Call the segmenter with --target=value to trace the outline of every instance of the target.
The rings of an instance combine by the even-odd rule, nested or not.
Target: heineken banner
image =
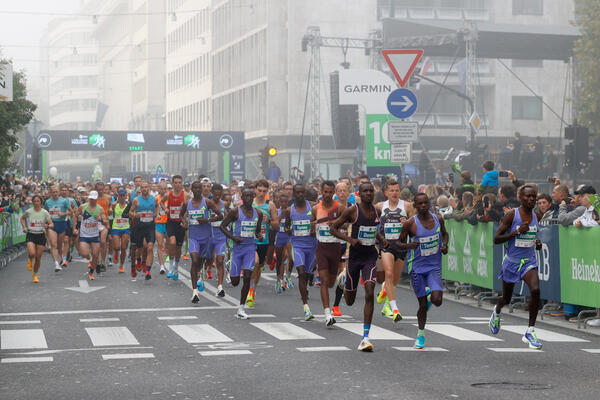
[[[566,228],[561,226],[559,230],[560,256],[560,278],[561,302],[592,307],[600,308],[600,245],[600,228],[587,228],[577,229],[572,227]]]
[[[446,220],[445,223],[449,236],[448,251],[448,255],[443,257],[442,275],[443,279],[457,281],[471,284],[489,289],[493,288],[493,283],[494,277],[493,270],[493,255],[494,251],[493,240],[493,223],[472,225],[464,221],[459,222],[452,220]]]
[[[23,215],[23,211],[18,211],[20,212],[11,214],[12,220],[12,245],[21,244],[19,243],[24,243],[26,239],[26,235],[21,225],[20,220],[21,216]]]

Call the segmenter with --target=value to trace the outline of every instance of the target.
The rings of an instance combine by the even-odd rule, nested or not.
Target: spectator
[[[559,206],[558,222],[564,226],[569,226],[574,224],[574,222],[584,215],[589,206],[585,206],[583,203],[583,197],[589,194],[596,194],[595,190],[592,186],[584,185],[574,192],[575,196],[575,199],[571,201],[571,205],[576,207],[572,211],[568,211],[566,199],[562,200]]]
[[[520,132],[515,132],[514,137],[514,139],[511,145],[512,153],[512,164],[514,169],[518,171],[520,170],[522,146],[521,136]]]
[[[449,204],[449,200],[447,196],[445,195],[440,195],[437,199],[437,205],[438,211],[442,216],[445,220],[446,219],[450,218],[454,210],[452,206]]]
[[[267,179],[272,182],[278,182],[280,177],[281,177],[281,171],[274,161],[270,161],[270,166],[267,173]]]
[[[400,197],[403,201],[411,201],[412,197],[412,192],[406,187],[401,190]]]
[[[499,185],[498,181],[499,175],[498,171],[494,169],[494,163],[488,160],[483,163],[482,166],[484,173],[481,183],[481,189],[486,192],[496,192]]]
[[[483,215],[479,214],[478,218],[479,222],[500,222],[504,216],[504,212],[501,204],[498,200],[497,196],[491,193],[487,193],[482,196]]]
[[[581,206],[585,207],[586,209],[581,217],[577,218],[573,223],[573,225],[579,228],[584,227],[591,227],[598,226],[597,215],[593,206],[591,205],[589,196],[591,195],[587,193],[582,196],[580,202]]]
[[[553,220],[557,219],[558,210],[556,210],[556,217],[553,207],[552,200],[551,196],[545,193],[543,193],[538,196],[537,202],[538,210],[542,214],[542,218],[539,221],[540,225],[543,226],[551,224]]]
[[[505,184],[500,189],[500,200],[502,204],[503,209],[505,213],[511,209],[519,207],[521,203],[517,200],[516,193],[516,187],[512,184]]]

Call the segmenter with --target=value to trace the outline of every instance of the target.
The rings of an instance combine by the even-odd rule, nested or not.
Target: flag
[[[467,63],[466,58],[460,61],[460,62],[456,64],[458,76],[460,84],[460,90],[464,95],[466,92],[467,67]]]
[[[428,71],[433,65],[431,58],[427,57],[423,62],[421,67],[421,71],[420,75],[425,77]]]

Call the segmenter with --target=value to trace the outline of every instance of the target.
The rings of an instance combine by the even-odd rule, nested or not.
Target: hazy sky
[[[44,15],[28,15],[27,12],[50,13],[72,13],[77,11],[80,0],[0,0],[0,51],[3,57],[13,59],[14,70],[24,69],[33,81],[39,73],[39,49],[35,47],[14,47],[10,45],[18,45],[39,46],[40,35],[49,21],[60,16]],[[25,12],[22,14],[10,14],[6,12]]]

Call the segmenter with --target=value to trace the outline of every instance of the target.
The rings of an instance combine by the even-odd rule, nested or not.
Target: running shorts
[[[208,250],[208,254],[207,256],[208,258],[212,258],[213,253],[217,256],[225,256],[227,248],[226,239],[227,238],[211,238],[209,242]]]
[[[525,275],[532,269],[538,268],[537,261],[535,257],[531,259],[516,260],[511,258],[510,260],[506,256],[502,264],[502,270],[499,275],[499,279],[501,279],[505,282],[510,283],[517,283],[521,281]]]
[[[242,270],[248,270],[253,271],[255,260],[255,254],[256,250],[254,244],[248,244],[246,245],[234,245],[232,252],[230,275],[232,277],[239,277]]]
[[[256,248],[256,252],[258,256],[258,265],[260,265],[264,264],[266,258],[269,245],[267,244],[257,244]]]
[[[329,275],[333,276],[337,275],[340,256],[341,250],[341,243],[324,243],[318,242],[316,249],[316,262],[318,271],[324,270],[328,271]]]
[[[167,235],[166,224],[167,223],[156,223],[155,226],[156,231],[164,235]]]
[[[207,258],[209,255],[208,251],[209,245],[209,238],[201,238],[197,239],[191,236],[188,239],[188,253],[198,253],[200,258]]]
[[[26,242],[30,242],[36,244],[34,245],[45,246],[46,244],[46,238],[45,234],[41,233],[40,234],[36,234],[29,232],[26,235]]]
[[[304,272],[310,274],[313,268],[315,259],[315,248],[300,248],[292,245],[292,259],[295,267],[304,266]]]
[[[135,229],[135,242],[137,248],[142,248],[144,240],[145,239],[147,243],[155,243],[155,230],[154,223],[142,224],[136,224]]]
[[[176,239],[176,246],[182,246],[185,238],[186,231],[181,225],[180,221],[172,220],[169,219],[166,224],[166,230],[168,237],[174,236]]]
[[[53,221],[53,225],[54,225],[52,229],[55,232],[60,235],[61,234],[65,233],[67,229],[67,221]]]
[[[345,284],[345,289],[349,291],[353,291],[357,289],[361,275],[365,283],[371,281],[376,283],[377,258],[378,254],[373,246],[365,246],[359,245],[358,248],[351,247],[348,262]]]
[[[441,269],[437,269],[424,273],[418,273],[413,270],[409,273],[410,277],[411,285],[417,298],[422,297],[426,295],[427,287],[432,291],[443,291],[443,285],[441,273]]]

